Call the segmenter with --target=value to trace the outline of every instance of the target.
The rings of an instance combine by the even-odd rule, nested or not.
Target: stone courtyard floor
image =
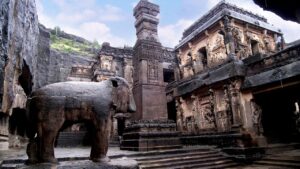
[[[83,161],[88,159],[90,151],[90,147],[72,147],[68,148],[55,148],[55,155],[57,159],[64,161],[72,161],[73,159],[79,161]],[[5,142],[0,142],[0,168],[3,161],[14,161],[14,160],[18,161],[22,160],[22,161],[27,159],[26,150],[25,148],[13,149],[8,149],[8,144]],[[135,154],[138,152],[120,150],[119,147],[109,147],[108,156],[113,157],[111,156],[118,157],[122,157],[126,159],[126,155]],[[287,157],[296,158],[300,160],[300,149],[295,149],[297,150],[292,150],[277,154],[271,156],[283,157]],[[233,168],[236,169],[275,169],[284,168],[282,167],[266,166],[262,166],[256,165],[252,164],[254,165],[249,165],[237,167]]]

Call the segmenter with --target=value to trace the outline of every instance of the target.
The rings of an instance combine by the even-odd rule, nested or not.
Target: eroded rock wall
[[[95,62],[95,60],[84,57],[76,54],[62,52],[52,49],[50,51],[50,58],[48,68],[48,74],[47,83],[49,84],[59,82],[67,81],[67,78],[71,72],[72,66],[77,65],[89,66]]]
[[[7,48],[8,42],[7,44],[8,38],[7,32],[8,24],[8,12],[9,0],[3,0],[1,1],[0,2],[0,106],[2,106],[3,87],[5,63],[7,59]]]
[[[0,10],[1,16],[1,40],[1,65],[5,61],[4,67],[3,80],[3,93],[2,112],[8,113],[10,109],[16,94],[13,87],[19,84],[19,77],[22,73],[23,66],[25,62],[28,66],[33,78],[33,86],[36,79],[35,72],[37,65],[37,56],[38,52],[37,48],[39,32],[38,24],[38,20],[35,3],[33,0],[1,0],[1,5]]]

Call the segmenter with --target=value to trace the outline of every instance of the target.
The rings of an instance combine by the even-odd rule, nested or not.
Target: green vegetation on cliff
[[[97,53],[97,51],[100,47],[99,43],[96,41],[95,41],[92,43],[84,39],[73,35],[67,34],[62,31],[58,28],[54,28],[56,29],[50,31],[51,47],[52,48],[62,52],[73,53],[85,56],[92,57]]]

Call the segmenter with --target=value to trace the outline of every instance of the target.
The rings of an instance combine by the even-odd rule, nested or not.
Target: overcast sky
[[[138,2],[138,0],[36,0],[39,18],[39,21],[48,28],[52,28],[58,26],[66,32],[77,35],[92,41],[96,39],[99,43],[108,42],[113,46],[120,47],[125,45],[130,46],[134,45],[136,38],[134,25],[133,8]],[[159,5],[161,11],[159,16],[160,20],[159,28],[158,28],[160,40],[164,46],[171,47],[177,45],[182,36],[183,30],[185,29],[199,18],[220,1],[221,0],[149,0]],[[256,5],[250,0],[226,0],[228,2],[261,15],[267,18],[268,22],[272,24],[283,32],[286,42],[294,41],[300,38],[300,24],[289,21],[285,21],[278,16],[270,12],[266,11]]]

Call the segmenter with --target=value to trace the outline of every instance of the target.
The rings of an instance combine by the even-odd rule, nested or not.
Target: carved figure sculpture
[[[294,113],[295,117],[296,130],[300,133],[300,116],[299,105],[299,101],[295,102],[295,109]]]
[[[33,92],[31,97],[28,101],[29,110],[28,115],[30,123],[27,133],[30,141],[27,147],[27,154],[29,158],[27,164],[47,162],[56,163],[56,160],[54,156],[54,141],[63,125],[67,123],[85,122],[90,123],[93,127],[94,137],[93,135],[92,146],[90,156],[90,160],[97,162],[105,162],[109,161],[108,157],[106,156],[108,148],[108,143],[110,135],[112,115],[114,112],[119,113],[133,112],[137,109],[131,93],[128,82],[124,79],[119,77],[113,77],[108,80],[96,83],[97,82],[64,82],[48,85]]]
[[[177,112],[176,114],[177,118],[176,116],[177,122],[176,120],[177,126],[177,130],[181,132],[183,131],[183,111],[181,105],[181,103],[179,99],[177,99],[176,102],[176,108]]]
[[[241,106],[239,93],[240,83],[236,80],[235,80],[229,85],[229,89],[231,100],[230,98],[232,114],[233,118],[233,125],[241,125],[242,123]]]
[[[253,126],[255,131],[257,135],[261,135],[263,132],[262,124],[261,122],[261,118],[262,110],[259,105],[258,106],[254,100],[251,100],[251,107],[253,115],[252,116]]]

